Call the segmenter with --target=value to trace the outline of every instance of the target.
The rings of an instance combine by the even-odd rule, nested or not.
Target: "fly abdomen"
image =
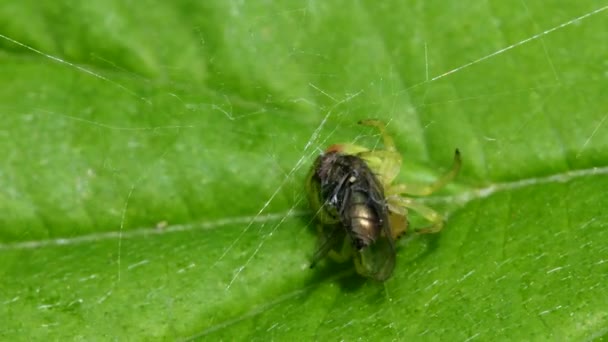
[[[373,207],[368,204],[368,196],[362,192],[356,191],[352,193],[352,201],[349,208],[347,210],[347,223],[350,227],[349,233],[350,233],[354,245],[358,250],[372,244],[377,238],[380,233],[381,226],[382,224],[378,216]]]

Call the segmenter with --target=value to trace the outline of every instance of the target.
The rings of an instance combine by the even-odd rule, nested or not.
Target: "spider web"
[[[281,56],[274,65],[228,55],[205,27],[189,27],[178,33],[196,33],[197,47],[182,47],[185,62],[165,51],[155,62],[146,59],[156,45],[136,39],[135,55],[140,64],[91,48],[87,58],[54,47],[43,40],[0,31],[7,60],[19,71],[20,53],[35,71],[37,62],[51,75],[48,82],[25,72],[24,88],[28,101],[15,100],[1,105],[6,116],[3,136],[13,139],[1,174],[7,226],[0,248],[14,266],[5,272],[10,280],[0,290],[0,302],[11,314],[1,321],[23,318],[42,334],[67,337],[75,316],[96,320],[102,330],[116,323],[147,330],[146,334],[206,337],[255,318],[281,305],[289,317],[298,316],[293,299],[306,297],[325,284],[349,278],[349,271],[309,280],[308,259],[316,245],[301,183],[313,159],[328,144],[345,141],[372,145],[380,140],[376,133],[356,126],[355,121],[372,116],[386,121],[400,148],[407,150],[403,180],[428,182],[449,165],[451,149],[458,144],[478,178],[496,182],[474,188],[454,186],[457,195],[428,198],[427,203],[442,204],[445,213],[495,193],[540,184],[561,182],[608,173],[607,167],[568,167],[574,171],[538,174],[524,162],[504,171],[499,159],[512,161],[513,145],[521,146],[538,117],[513,114],[514,120],[496,118],[510,130],[488,129],[490,118],[471,117],[458,112],[468,110],[477,112],[512,101],[525,103],[520,108],[546,116],[546,108],[537,109],[523,97],[540,97],[541,107],[564,87],[582,93],[595,89],[572,80],[564,70],[577,69],[560,51],[560,31],[588,26],[597,29],[608,5],[555,13],[556,21],[524,1],[516,12],[524,17],[495,17],[499,23],[483,20],[471,23],[479,30],[492,23],[512,34],[499,42],[480,35],[473,45],[445,40],[439,19],[404,41],[393,40],[381,27],[355,28],[345,36],[316,36],[318,44],[307,41],[316,32],[274,32],[291,21],[302,24],[325,13],[312,1],[304,8],[277,10],[268,15],[247,16],[239,2],[230,2],[228,12],[234,18],[250,18],[240,30],[259,30],[255,38],[266,53],[231,41],[230,49],[242,48],[244,57]],[[600,148],[594,143],[605,131],[606,112],[583,127],[583,142],[573,147],[577,159]],[[532,57],[541,67],[525,77],[500,71]],[[352,50],[366,53],[342,55],[331,45],[353,37]],[[130,299],[142,307],[153,305],[136,320],[122,304]],[[377,327],[397,339],[409,335],[401,324]],[[395,302],[381,312],[397,323],[401,314]],[[549,148],[574,145],[557,131]],[[565,303],[539,310],[540,319],[566,307]],[[191,317],[189,304],[205,308],[203,320]],[[341,316],[332,333],[343,333],[351,324]],[[464,270],[457,284],[480,274],[475,268]],[[356,22],[378,22],[363,11],[354,13]],[[379,318],[370,309],[355,321],[359,324]],[[224,28],[227,39],[242,37],[237,26]],[[283,321],[272,325],[260,324],[265,330],[289,330]],[[488,333],[472,325],[466,337],[472,339]],[[573,266],[563,262],[547,270],[548,276]],[[33,166],[31,177],[21,179],[19,165]],[[120,306],[118,320],[104,317],[103,312]],[[99,334],[98,327],[81,326],[83,336]],[[383,299],[394,300],[393,288],[384,287]],[[12,325],[1,332],[18,335],[23,329]],[[115,330],[116,336],[133,334],[136,328]],[[179,320],[197,321],[192,326],[176,328]],[[16,260],[24,254],[29,260],[21,270]],[[332,317],[322,317],[316,328],[321,329]],[[585,222],[583,228],[603,222],[594,218]],[[435,280],[425,290],[440,286],[444,280]],[[201,54],[205,63],[189,66]],[[395,60],[395,50],[404,53],[403,61]],[[281,46],[265,35],[291,44]],[[374,296],[367,286],[360,296]],[[441,294],[429,296],[425,308]],[[351,20],[336,14],[336,23]],[[422,336],[430,332],[421,327],[415,327]],[[451,17],[452,29],[462,24]],[[297,63],[312,63],[299,71]],[[161,70],[162,77],[154,77],[153,69]],[[28,143],[33,154],[24,158]],[[529,25],[523,33],[513,27]],[[605,257],[592,261],[603,266]],[[66,78],[56,84],[52,77]],[[35,194],[39,185],[45,194]],[[280,35],[298,33],[286,39]]]

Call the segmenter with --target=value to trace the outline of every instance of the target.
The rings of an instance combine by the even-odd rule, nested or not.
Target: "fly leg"
[[[322,243],[313,256],[310,268],[315,267],[318,262],[327,256],[328,256],[333,260],[341,263],[347,261],[350,257],[352,252],[350,244],[350,240],[339,226],[335,225],[331,226],[331,231],[329,232],[325,231],[326,226],[322,225],[317,226],[319,236]],[[335,248],[340,246],[342,240],[342,245],[340,248],[340,252],[336,252]]]

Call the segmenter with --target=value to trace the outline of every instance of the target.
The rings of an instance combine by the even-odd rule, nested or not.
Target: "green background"
[[[385,339],[408,340],[598,340],[608,336],[608,97],[608,5],[597,1],[273,1],[179,1],[4,2],[0,7],[0,320],[0,340],[134,340],[161,339],[326,340]],[[401,240],[395,275],[382,285],[353,275],[350,265],[323,263],[311,271],[308,266],[317,244],[303,190],[303,179],[318,151],[333,142],[353,142],[373,146],[380,140],[375,131],[355,125],[358,120],[371,117],[384,120],[405,158],[399,181],[429,182],[449,168],[454,147],[462,150],[464,166],[456,182],[425,202],[450,217],[442,234]]]

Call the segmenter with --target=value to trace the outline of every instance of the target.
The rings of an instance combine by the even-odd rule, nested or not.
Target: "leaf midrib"
[[[241,224],[273,222],[287,217],[294,218],[307,215],[308,211],[291,209],[284,212],[278,212],[261,215],[250,215],[231,217],[208,221],[171,225],[162,228],[154,227],[144,227],[120,231],[111,231],[82,235],[75,237],[24,241],[13,243],[0,244],[0,250],[23,250],[84,244],[102,240],[123,239],[129,239],[154,235],[160,235],[193,230],[211,230],[230,225]],[[579,178],[608,175],[608,166],[602,166],[585,169],[572,170],[540,177],[525,178],[510,182],[491,183],[481,188],[476,188],[453,195],[436,196],[417,199],[421,202],[434,204],[453,203],[462,208],[472,201],[489,197],[495,194],[538,185],[556,183],[566,183]]]

